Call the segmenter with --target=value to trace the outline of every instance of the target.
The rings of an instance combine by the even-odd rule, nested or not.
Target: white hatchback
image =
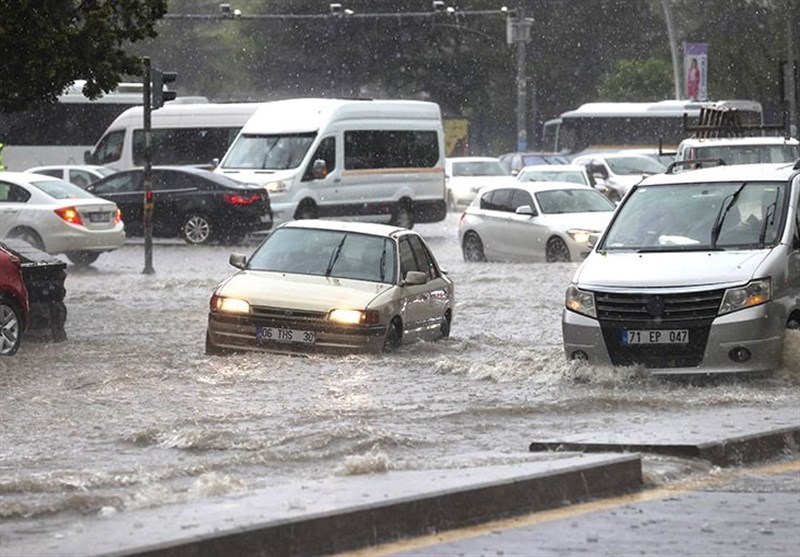
[[[100,198],[68,182],[49,176],[30,173],[0,172],[0,238],[17,238],[26,241],[34,247],[51,254],[65,254],[75,265],[90,265],[103,252],[117,249],[124,244],[125,234],[120,212],[115,203]]]
[[[296,220],[274,229],[249,258],[233,253],[229,262],[240,270],[219,285],[211,297],[206,338],[206,353],[217,354],[233,350],[252,350],[289,353],[330,351],[369,352],[392,350],[413,339],[435,339],[449,336],[454,300],[453,283],[439,266],[433,254],[419,234],[407,229],[379,224],[317,220]]]
[[[517,182],[511,186],[496,186],[482,189],[461,217],[459,225],[460,242],[465,261],[544,261],[551,262],[580,260],[587,252],[589,235],[604,231],[614,212],[616,205],[597,190],[579,184],[555,182],[533,183]]]

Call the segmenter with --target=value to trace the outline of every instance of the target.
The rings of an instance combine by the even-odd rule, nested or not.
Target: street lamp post
[[[514,17],[509,17],[507,21],[507,43],[516,45],[516,53],[517,71],[516,75],[517,93],[517,107],[516,111],[517,121],[517,151],[527,151],[528,147],[526,106],[527,102],[526,51],[527,44],[531,39],[531,28],[533,20],[524,16],[524,9],[520,6],[515,11]]]

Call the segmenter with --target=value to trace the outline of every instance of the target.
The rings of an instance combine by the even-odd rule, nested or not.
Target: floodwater
[[[457,236],[458,215],[450,214],[445,222],[417,226],[455,282],[457,299],[450,340],[415,344],[389,355],[296,357],[266,354],[208,357],[204,353],[207,302],[216,283],[235,270],[227,264],[231,251],[250,252],[254,245],[193,247],[173,242],[157,242],[154,248],[154,275],[144,275],[144,246],[136,242],[103,256],[88,270],[67,267],[67,342],[51,344],[26,343],[15,357],[0,360],[0,520],[20,520],[57,515],[119,512],[242,492],[300,478],[511,463],[536,458],[526,450],[534,435],[574,432],[618,414],[641,420],[659,413],[723,407],[800,406],[800,335],[792,330],[785,352],[787,365],[770,378],[733,380],[701,386],[649,378],[636,369],[586,369],[566,362],[562,353],[560,319],[564,291],[578,264],[470,264],[462,262]]]

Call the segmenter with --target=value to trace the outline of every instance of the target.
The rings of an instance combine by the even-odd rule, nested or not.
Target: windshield
[[[396,276],[397,260],[395,243],[392,239],[379,236],[328,230],[288,228],[281,228],[274,231],[253,255],[248,264],[248,268],[253,270],[335,277],[393,284],[397,282]]]
[[[603,243],[606,251],[623,250],[664,251],[724,249],[752,249],[775,245],[779,240],[786,204],[786,184],[779,182],[739,182],[735,183],[712,183],[650,186],[639,186],[627,199],[610,226]]]
[[[223,168],[255,169],[284,170],[297,168],[302,162],[317,134],[313,133],[264,135],[242,134],[236,139],[224,161]]]
[[[508,174],[499,161],[473,161],[469,162],[453,162],[453,176],[507,176]]]
[[[33,181],[31,184],[51,197],[57,199],[95,198],[96,196],[71,183],[61,180],[43,181]]]
[[[586,188],[588,189],[569,189],[538,192],[534,195],[542,213],[547,214],[581,213],[590,212],[602,212],[615,211],[616,205],[597,190]]]
[[[643,156],[623,156],[619,157],[608,157],[606,161],[613,174],[622,175],[651,174],[656,174],[663,173],[667,168],[657,161],[649,157]]]
[[[728,164],[786,163],[796,161],[800,156],[800,145],[782,145],[748,145],[704,146],[694,148],[694,158],[707,159],[722,159]]]
[[[523,171],[517,178],[523,182],[564,182],[575,183],[585,185],[589,185],[584,173],[580,171]]]

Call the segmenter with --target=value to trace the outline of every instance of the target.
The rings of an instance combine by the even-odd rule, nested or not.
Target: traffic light
[[[170,101],[175,99],[178,94],[174,91],[164,90],[166,84],[174,82],[177,78],[177,72],[166,72],[154,69],[152,73],[152,109],[157,109],[163,106],[166,101]]]

